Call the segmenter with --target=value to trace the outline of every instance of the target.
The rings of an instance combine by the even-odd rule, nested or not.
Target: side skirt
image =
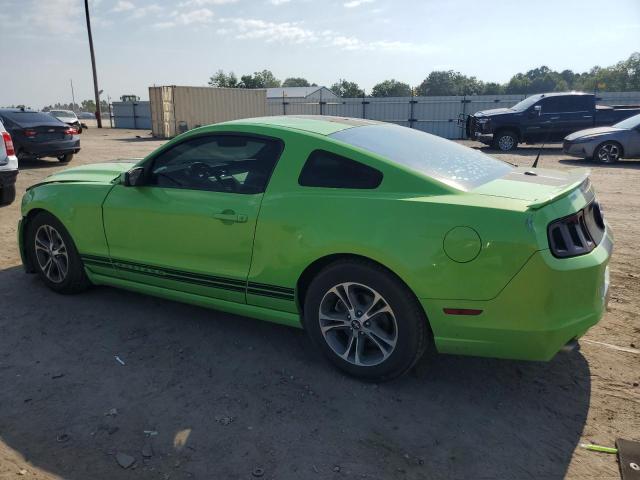
[[[302,328],[299,314],[274,310],[247,304],[243,304],[182,292],[167,289],[159,287],[94,273],[85,269],[92,283],[96,284],[117,287],[140,293],[151,295],[167,299],[218,310],[242,316],[246,316],[293,327]]]

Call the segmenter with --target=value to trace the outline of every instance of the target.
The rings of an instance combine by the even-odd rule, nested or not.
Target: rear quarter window
[[[329,152],[321,150],[316,150],[310,154],[302,170],[298,180],[299,185],[309,187],[339,188],[350,189],[376,189],[382,181],[383,177],[382,173],[376,169],[345,157]]]

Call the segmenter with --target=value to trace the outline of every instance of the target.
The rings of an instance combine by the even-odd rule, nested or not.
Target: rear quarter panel
[[[294,287],[304,270],[315,261],[329,255],[348,254],[366,257],[387,267],[402,279],[418,297],[439,298],[489,299],[495,297],[536,250],[535,235],[526,228],[526,217],[519,203],[508,207],[509,201],[447,191],[437,184],[388,164],[375,157],[320,137],[291,134],[285,139],[285,150],[275,170],[265,195],[257,224],[254,251],[249,281]],[[378,168],[385,177],[380,187],[374,190],[359,190],[303,187],[298,184],[298,177],[308,155],[318,147]],[[457,263],[448,257],[443,248],[443,240],[448,230],[461,225],[472,227],[480,234],[483,248],[477,258],[467,263]],[[276,304],[277,300],[267,300],[275,307],[294,311],[295,305]]]

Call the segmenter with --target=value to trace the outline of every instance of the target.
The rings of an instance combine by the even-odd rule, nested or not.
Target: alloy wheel
[[[611,163],[615,162],[619,159],[620,155],[620,149],[616,144],[610,143],[611,144],[606,144],[600,147],[598,151],[598,157],[601,162],[606,163]]]
[[[377,291],[365,285],[351,282],[345,282],[334,286],[326,292],[320,304],[319,313],[320,328],[324,339],[333,352],[344,360],[356,366],[373,366],[382,363],[392,354],[395,349],[398,338],[398,328],[395,314],[387,301]]]
[[[512,136],[508,135],[504,135],[499,138],[498,143],[500,150],[504,151],[508,151],[512,149],[513,148],[515,143],[515,140]]]
[[[35,251],[39,267],[42,271],[48,280],[54,283],[60,283],[64,281],[67,275],[69,267],[69,260],[66,246],[61,235],[54,227],[45,224],[40,226],[36,232],[35,237]]]

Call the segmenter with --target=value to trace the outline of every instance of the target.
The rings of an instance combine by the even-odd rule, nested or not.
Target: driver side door
[[[188,293],[242,303],[246,302],[246,280],[250,266],[256,222],[266,184],[283,147],[279,140],[249,136],[245,134],[209,134],[189,138],[160,152],[146,162],[144,176],[140,186],[116,185],[106,199],[103,208],[104,227],[111,259],[120,277],[126,280]]]

